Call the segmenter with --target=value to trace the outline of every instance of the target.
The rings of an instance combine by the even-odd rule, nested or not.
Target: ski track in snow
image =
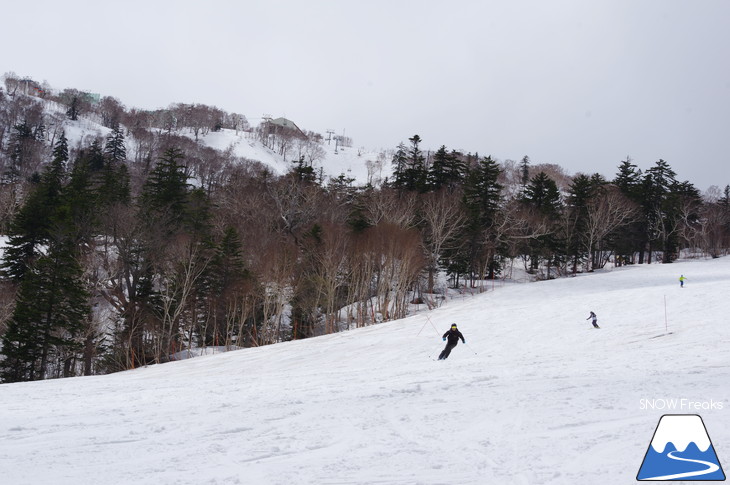
[[[720,457],[730,449],[730,356],[727,317],[730,312],[730,258],[663,265],[639,266],[532,284],[506,284],[468,299],[447,301],[441,308],[401,320],[317,338],[196,358],[111,375],[0,385],[0,468],[3,482],[14,485],[147,484],[430,484],[538,484],[633,483],[658,418],[671,410],[640,410],[639,399],[686,398],[696,401],[722,401],[725,409],[700,411]],[[430,360],[444,347],[439,335],[456,321],[470,346],[459,344],[445,361]],[[596,311],[601,329],[596,331],[586,319],[590,310]],[[691,278],[682,290],[676,281],[680,272]],[[665,329],[664,297],[667,301],[668,333]]]

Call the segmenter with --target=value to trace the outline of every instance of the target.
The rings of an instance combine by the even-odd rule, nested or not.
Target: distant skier
[[[458,329],[456,324],[454,322],[451,326],[450,330],[445,333],[442,337],[444,341],[448,341],[446,346],[439,356],[438,360],[445,360],[449,356],[452,349],[458,344],[458,340],[461,339],[464,344],[465,342],[464,337]]]
[[[592,311],[591,310],[589,317],[585,320],[587,320],[591,319],[594,328],[600,328],[597,324],[597,318],[596,314]]]
[[[682,274],[679,279],[681,289],[682,287],[683,289],[684,282],[686,279]]]

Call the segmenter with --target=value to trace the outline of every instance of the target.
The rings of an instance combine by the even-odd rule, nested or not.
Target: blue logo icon
[[[697,415],[664,415],[660,419],[637,476],[638,481],[648,480],[657,481],[689,480],[700,481],[724,481],[726,478],[701,417]]]

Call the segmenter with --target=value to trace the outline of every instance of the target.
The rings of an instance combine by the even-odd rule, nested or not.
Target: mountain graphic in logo
[[[700,415],[664,415],[660,419],[637,476],[638,481],[650,480],[657,481],[687,480],[702,481],[724,481],[726,478]]]

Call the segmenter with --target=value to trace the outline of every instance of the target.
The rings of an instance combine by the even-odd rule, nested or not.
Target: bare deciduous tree
[[[465,221],[461,208],[460,198],[458,194],[449,194],[445,189],[439,192],[426,194],[422,199],[421,209],[420,213],[424,223],[424,242],[428,257],[428,294],[434,294],[434,276],[439,266],[439,260],[446,248],[445,246],[448,241],[452,241],[457,232],[462,228]]]
[[[367,217],[369,225],[374,226],[383,223],[392,224],[402,228],[410,228],[415,227],[417,223],[416,210],[418,203],[418,199],[416,194],[411,192],[400,192],[390,189],[384,189],[371,192],[369,197],[366,202]]]
[[[601,253],[606,236],[617,229],[634,221],[639,216],[639,211],[635,204],[628,199],[615,187],[608,187],[603,194],[590,201],[588,207],[584,243],[590,261],[588,271],[591,271],[597,267],[603,267],[607,260],[601,257]]]
[[[156,362],[165,362],[170,354],[177,349],[171,345],[175,342],[186,343],[188,348],[194,347],[194,332],[196,328],[195,318],[189,315],[183,319],[184,314],[191,311],[193,293],[197,283],[210,261],[211,255],[204,251],[200,243],[185,236],[179,235],[176,239],[167,243],[161,253],[156,258],[156,276],[161,314],[160,319],[161,328],[152,336]]]

